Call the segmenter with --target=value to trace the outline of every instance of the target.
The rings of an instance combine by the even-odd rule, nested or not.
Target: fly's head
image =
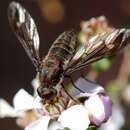
[[[54,88],[50,88],[41,86],[39,87],[38,87],[37,91],[39,96],[45,101],[54,99],[57,95],[57,90]]]

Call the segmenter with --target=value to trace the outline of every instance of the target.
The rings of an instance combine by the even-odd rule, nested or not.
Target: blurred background
[[[80,29],[80,23],[85,20],[88,20],[93,17],[97,17],[101,15],[106,16],[111,24],[115,27],[119,28],[123,27],[130,28],[130,0],[97,0],[99,1],[91,0],[31,0],[18,0],[30,13],[34,19],[37,25],[41,43],[40,48],[40,55],[44,57],[49,48],[58,35],[62,32],[66,30],[74,28],[75,29]],[[0,6],[0,60],[0,97],[6,99],[12,105],[12,99],[14,95],[20,88],[25,88],[30,94],[33,90],[30,83],[33,78],[34,78],[36,74],[35,69],[30,60],[27,56],[24,50],[15,36],[10,27],[7,16],[7,9],[9,4],[12,0],[2,0]],[[130,130],[130,97],[128,98],[129,94],[124,93],[130,91],[129,78],[130,78],[129,74],[130,56],[129,52],[126,48],[126,51],[121,53],[115,57],[111,62],[110,66],[104,69],[99,69],[91,67],[92,69],[87,76],[95,80],[101,84],[105,86],[108,93],[112,98],[114,102],[118,102],[122,108],[124,113],[123,116],[124,121],[120,129],[125,130]],[[0,130],[21,130],[15,123],[15,119],[5,118],[0,120]],[[109,64],[105,62],[107,65]]]

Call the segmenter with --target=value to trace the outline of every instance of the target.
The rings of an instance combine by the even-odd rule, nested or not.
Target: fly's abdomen
[[[77,39],[76,34],[72,29],[71,31],[67,31],[62,33],[54,42],[52,46],[49,51],[50,54],[53,55],[59,59],[64,65],[68,63],[73,56],[75,52],[76,47],[77,43],[76,45]]]

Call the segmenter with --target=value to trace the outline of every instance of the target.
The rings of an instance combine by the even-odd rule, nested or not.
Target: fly
[[[56,86],[60,86],[64,87],[63,82],[64,77],[66,77],[71,78],[70,74],[71,74],[85,67],[91,63],[103,58],[107,56],[110,56],[114,54],[119,50],[125,46],[130,42],[130,30],[128,29],[114,29],[109,32],[105,32],[97,35],[89,39],[87,44],[86,46],[82,45],[82,47],[78,50],[78,46],[77,33],[73,30],[66,31],[59,35],[59,36],[53,43],[44,59],[39,58],[39,37],[36,25],[33,19],[30,15],[19,3],[15,2],[11,2],[8,9],[8,14],[9,22],[11,26],[17,37],[21,43],[27,54],[32,61],[38,72],[39,76],[40,85],[37,91],[40,97],[45,101],[50,100],[56,97],[60,89]],[[74,87],[78,89],[79,91],[83,92],[80,87],[74,85]]]

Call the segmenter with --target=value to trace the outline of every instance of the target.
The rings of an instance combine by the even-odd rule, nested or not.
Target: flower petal
[[[34,100],[34,97],[32,96],[27,92],[23,89],[20,89],[15,95],[13,99],[13,101],[14,107],[16,111],[22,111],[32,109],[34,108],[34,102],[33,104]]]
[[[33,102],[35,110],[36,109],[42,109],[43,107],[43,105],[41,101],[42,99],[38,96],[37,95]]]
[[[108,120],[109,116],[110,117],[112,113],[112,103],[109,97],[110,96],[107,96],[101,95],[100,98],[103,103],[104,107],[105,117],[105,121]]]
[[[85,107],[88,109],[90,117],[91,122],[94,122],[94,124],[99,125],[102,120],[104,120],[105,116],[103,103],[101,101],[98,95],[96,95],[91,97],[86,101],[85,102]]]
[[[11,117],[18,117],[23,113],[16,113],[16,112],[13,107],[9,104],[8,103],[6,100],[2,99],[0,99],[0,118]]]
[[[86,130],[88,127],[90,123],[87,110],[81,105],[75,105],[71,107],[66,110],[67,111],[62,112],[58,120],[62,125],[62,126],[67,127],[73,130]]]
[[[91,96],[88,100],[85,101],[85,107],[88,109],[89,115],[91,122],[92,123],[99,126],[100,125],[108,119],[112,112],[112,104],[108,96],[102,96],[104,95],[98,96],[100,95],[93,95],[95,96]]]
[[[51,121],[49,124],[48,130],[63,130],[64,129],[62,125],[57,121]]]
[[[50,117],[48,116],[42,116],[40,119],[32,123],[25,128],[25,130],[48,130],[48,126],[50,119]]]

